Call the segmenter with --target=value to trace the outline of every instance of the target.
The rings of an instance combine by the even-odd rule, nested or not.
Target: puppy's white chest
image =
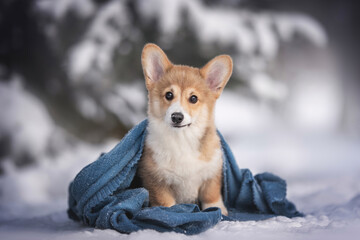
[[[221,155],[214,156],[209,162],[199,159],[199,153],[196,151],[183,151],[182,153],[180,148],[174,153],[169,152],[164,156],[157,155],[154,160],[157,164],[158,173],[163,179],[172,189],[175,195],[176,203],[192,203],[197,201],[199,189],[204,182],[205,181],[215,176],[221,164]]]
[[[173,135],[173,134],[158,136],[153,132],[149,132],[146,140],[153,153],[153,158],[157,166],[157,174],[167,185],[171,187],[175,195],[176,201],[178,203],[192,203],[196,201],[198,197],[198,192],[201,185],[207,180],[215,176],[218,172],[222,165],[221,150],[219,149],[215,151],[211,159],[205,161],[200,159],[199,142],[190,132],[183,131],[179,134]]]

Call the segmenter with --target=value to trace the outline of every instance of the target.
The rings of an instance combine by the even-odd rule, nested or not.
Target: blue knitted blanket
[[[110,152],[101,155],[98,159],[81,170],[69,186],[69,206],[68,213],[69,217],[92,227],[103,229],[114,229],[122,233],[128,233],[145,229],[152,229],[162,232],[173,231],[190,235],[199,233],[208,229],[223,220],[236,220],[240,221],[253,220],[260,220],[279,215],[290,217],[302,216],[293,204],[286,199],[286,182],[273,174],[265,173],[254,176],[248,169],[239,169],[228,145],[218,131],[221,141],[224,161],[223,172],[223,187],[222,191],[224,202],[229,211],[229,216],[222,216],[219,208],[209,208],[201,211],[197,204],[179,204],[172,207],[149,207],[149,198],[148,191],[140,186],[136,186],[136,177],[137,166],[143,150],[147,124],[146,119],[130,131]]]

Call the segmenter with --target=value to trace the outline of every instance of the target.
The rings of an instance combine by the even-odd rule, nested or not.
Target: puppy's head
[[[206,124],[206,122],[212,120],[214,106],[216,100],[220,95],[231,75],[232,71],[232,61],[230,56],[226,55],[217,56],[200,69],[187,66],[177,65],[173,65],[169,60],[164,52],[156,44],[146,44],[142,53],[142,63],[149,100],[149,106],[148,110],[149,118],[154,118],[162,120],[175,129],[182,129],[201,124]]]

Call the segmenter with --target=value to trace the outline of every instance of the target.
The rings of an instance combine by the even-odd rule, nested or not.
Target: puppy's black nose
[[[180,112],[176,112],[171,115],[172,122],[178,124],[182,122],[184,118],[184,115]]]

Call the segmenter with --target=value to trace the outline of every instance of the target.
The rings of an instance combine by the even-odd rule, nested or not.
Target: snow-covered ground
[[[299,210],[305,213],[306,217],[290,219],[285,217],[277,217],[263,221],[231,222],[222,222],[206,232],[193,236],[171,233],[159,233],[152,230],[147,230],[125,235],[112,230],[103,230],[88,228],[69,219],[66,214],[67,204],[67,188],[69,183],[80,169],[97,158],[99,154],[112,148],[118,142],[114,140],[98,145],[90,145],[72,137],[53,122],[41,102],[22,88],[20,83],[0,84],[0,100],[2,112],[0,128],[0,136],[5,133],[5,129],[12,131],[12,143],[19,146],[19,151],[28,151],[38,158],[34,165],[20,169],[14,167],[11,160],[16,154],[11,154],[2,163],[6,173],[0,177],[0,238],[5,240],[16,239],[77,239],[234,239],[355,239],[360,232],[360,140],[351,138],[339,133],[306,131],[300,131],[290,127],[267,110],[257,104],[234,93],[225,91],[217,106],[216,119],[219,128],[227,139],[241,168],[249,168],[254,173],[270,171],[286,179],[288,183],[288,198],[296,204]],[[48,148],[58,147],[56,152],[49,153]],[[43,129],[42,134],[33,134],[33,130],[40,133]],[[27,147],[35,146],[32,152]],[[41,126],[33,123],[40,122]]]

